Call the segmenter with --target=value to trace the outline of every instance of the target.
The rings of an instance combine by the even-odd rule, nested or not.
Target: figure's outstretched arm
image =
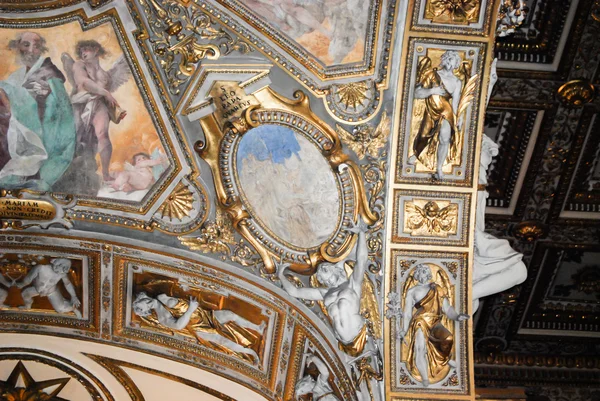
[[[356,247],[357,247],[356,254],[356,262],[351,277],[351,283],[356,292],[360,294],[362,287],[363,278],[368,265],[368,249],[366,239],[367,225],[359,217],[359,222],[347,230],[358,235]]]
[[[469,315],[465,314],[459,314],[455,309],[450,303],[447,298],[443,299],[442,309],[445,315],[450,319],[454,321],[463,321],[469,319]]]
[[[22,282],[17,284],[17,287],[21,289],[30,284],[31,284],[34,279],[38,276],[39,272],[39,266],[36,266],[29,272],[23,280]]]
[[[287,293],[293,297],[308,300],[314,300],[318,301],[323,300],[323,296],[320,290],[316,288],[298,288],[290,282],[284,274],[290,264],[284,263],[278,263],[275,259],[275,264],[277,268],[279,278],[283,288]]]

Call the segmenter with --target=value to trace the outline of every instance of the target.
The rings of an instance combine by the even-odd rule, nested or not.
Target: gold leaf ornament
[[[377,158],[381,150],[386,146],[388,137],[390,132],[390,120],[386,112],[383,112],[382,117],[378,125],[374,128],[370,125],[362,125],[355,128],[351,134],[339,125],[336,125],[336,131],[343,143],[347,145],[357,155],[360,160],[364,159],[367,154],[373,158]]]
[[[161,215],[161,218],[167,217],[172,221],[174,217],[179,220],[189,216],[193,208],[194,197],[192,192],[187,185],[180,182],[174,190],[158,209],[158,211]]]

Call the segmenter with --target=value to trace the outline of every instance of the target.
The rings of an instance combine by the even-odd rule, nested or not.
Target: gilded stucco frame
[[[349,221],[356,222],[359,214],[368,225],[376,223],[378,216],[369,209],[366,193],[359,168],[342,150],[342,144],[336,132],[311,111],[308,97],[301,91],[294,92],[295,100],[287,99],[267,87],[252,94],[260,104],[247,107],[240,118],[233,118],[223,123],[223,130],[215,114],[209,115],[200,121],[206,141],[199,143],[196,149],[204,160],[210,165],[213,175],[217,199],[220,205],[232,218],[234,227],[259,253],[264,263],[266,272],[274,273],[276,269],[273,258],[289,262],[293,271],[311,275],[322,261],[334,263],[343,259],[351,252],[357,237],[348,231]],[[330,238],[317,247],[302,249],[287,243],[268,230],[253,214],[239,187],[239,181],[235,173],[236,168],[234,160],[240,140],[247,131],[264,124],[276,124],[284,126],[303,136],[315,145],[329,165],[337,181],[340,198],[340,214],[336,230]]]

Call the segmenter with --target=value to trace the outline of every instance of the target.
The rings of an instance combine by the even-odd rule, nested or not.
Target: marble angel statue
[[[426,56],[419,63],[417,73],[417,83],[413,98],[425,100],[424,109],[420,125],[412,144],[412,153],[407,163],[413,165],[418,161],[429,167],[435,166],[434,178],[439,179],[443,177],[443,165],[448,161],[456,164],[460,163],[464,116],[474,97],[477,79],[477,75],[471,76],[457,51],[448,50],[441,57],[439,67],[433,69],[431,59]],[[454,71],[458,71],[459,78]]]
[[[452,359],[454,340],[451,328],[452,321],[463,321],[469,319],[468,315],[457,312],[451,303],[452,295],[452,287],[443,273],[438,271],[434,279],[430,266],[424,264],[419,264],[414,269],[413,273],[407,279],[404,286],[404,304],[402,322],[399,338],[407,349],[403,353],[403,359],[410,373],[426,387],[432,382],[438,382],[446,375],[450,367],[454,367],[456,362]]]
[[[479,187],[477,201],[473,279],[473,311],[477,310],[480,298],[506,290],[525,281],[527,274],[526,266],[522,261],[523,255],[515,251],[506,239],[499,239],[490,234],[485,232],[485,216],[486,200],[489,195],[485,188],[488,183],[487,176],[487,170],[493,159],[498,153],[498,145],[485,135],[482,141],[479,178]]]

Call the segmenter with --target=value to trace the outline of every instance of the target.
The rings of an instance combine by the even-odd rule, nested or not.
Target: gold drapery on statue
[[[234,351],[223,345],[214,343],[201,337],[198,333],[210,333],[222,336],[242,346],[253,350],[260,356],[261,336],[253,331],[242,327],[232,321],[222,325],[213,315],[213,311],[198,307],[192,315],[188,324],[185,329],[181,330],[167,328],[171,331],[188,337],[191,335],[196,338],[199,343],[204,346],[226,354],[235,356],[252,363],[255,362],[250,355]],[[173,308],[161,303],[164,308],[168,310],[175,319],[180,318],[187,310],[189,306],[189,302],[178,298],[178,302]],[[146,323],[150,325],[164,330],[165,326],[158,321],[158,316],[154,310],[151,315],[140,318]]]
[[[413,151],[416,157],[425,165],[435,166],[436,153],[439,140],[439,134],[443,120],[447,121],[451,128],[451,139],[449,153],[447,159],[452,163],[460,164],[459,155],[459,134],[456,124],[455,114],[452,105],[452,95],[448,92],[444,95],[432,95],[423,100],[425,105],[421,123],[417,134],[413,143]],[[419,85],[425,89],[430,89],[434,87],[444,87],[443,82],[437,72],[437,68],[432,68],[423,72],[420,78]],[[427,153],[426,157],[422,156],[423,151],[427,148]],[[424,65],[420,68],[426,68]]]
[[[444,325],[442,320],[446,317],[443,313],[443,300],[446,298],[444,290],[440,288],[437,284],[431,282],[429,291],[425,297],[414,306],[415,312],[411,320],[406,337],[408,344],[404,347],[403,358],[412,376],[418,380],[422,380],[421,376],[417,368],[416,360],[415,347],[416,337],[418,330],[421,330],[425,339],[428,364],[428,374],[430,382],[434,383],[442,379],[447,375],[449,368],[448,363],[452,354],[453,344],[453,335]]]

